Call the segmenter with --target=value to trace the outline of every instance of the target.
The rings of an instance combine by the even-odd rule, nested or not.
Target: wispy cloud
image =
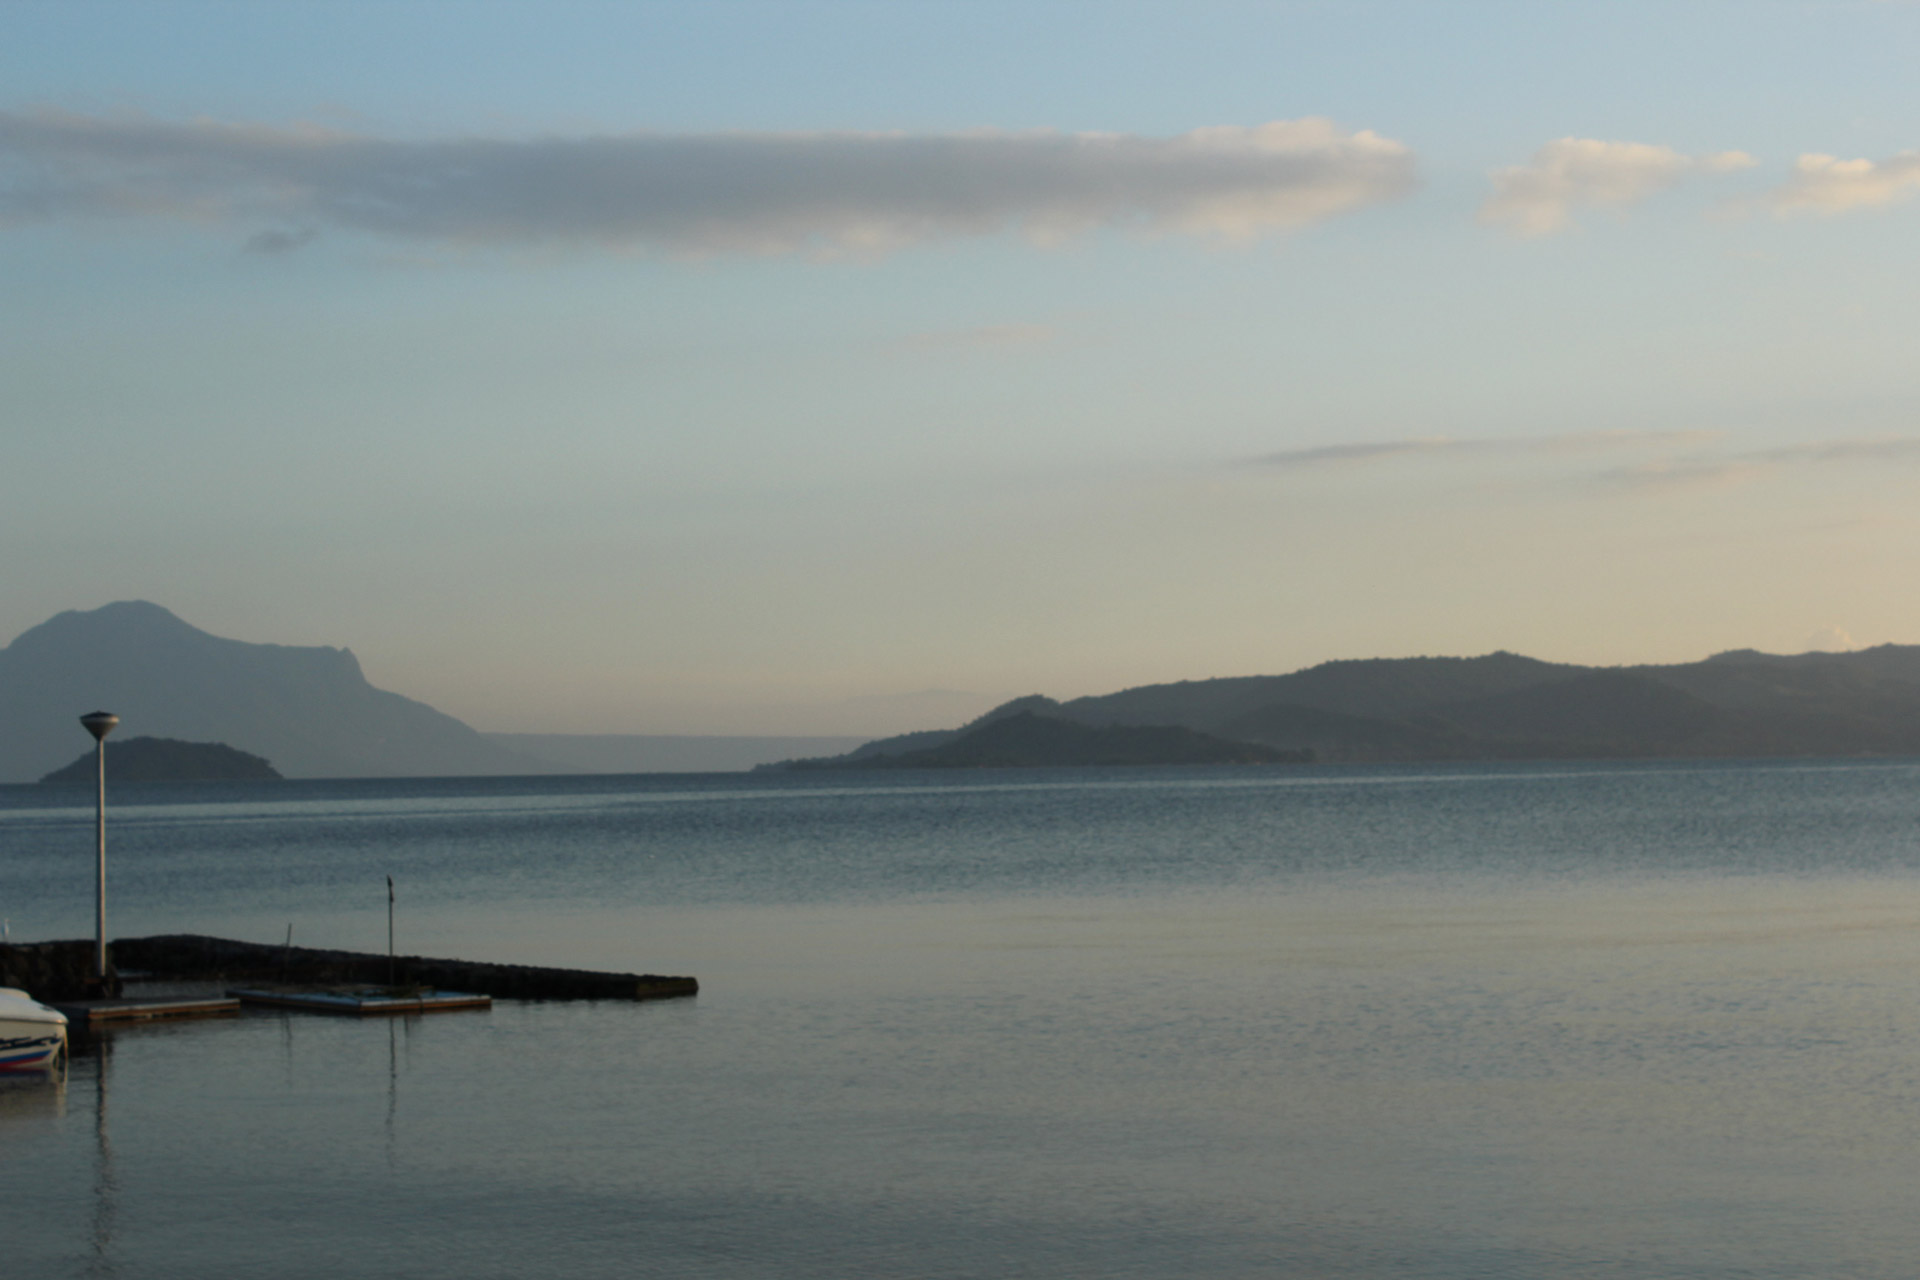
[[[311,227],[293,231],[270,229],[261,231],[249,237],[244,246],[248,252],[272,255],[281,255],[294,252],[304,247],[318,237],[318,232]]]
[[[1920,438],[1893,436],[1839,439],[1720,454],[1701,452],[1674,454],[1602,472],[1592,478],[1609,488],[1648,492],[1723,488],[1799,470],[1859,464],[1888,466],[1920,464]]]
[[[1644,431],[1620,430],[1515,438],[1411,438],[1308,447],[1243,459],[1239,466],[1290,472],[1332,468],[1368,468],[1403,461],[1449,463],[1448,474],[1458,477],[1462,468],[1490,476],[1485,468],[1528,465],[1537,483],[1563,491],[1569,485],[1589,492],[1657,496],[1721,489],[1816,468],[1920,466],[1920,437],[1898,436],[1844,438],[1752,450],[1725,450],[1726,432],[1703,430]]]
[[[1318,446],[1274,452],[1244,460],[1246,464],[1268,467],[1287,468],[1317,467],[1330,465],[1371,463],[1411,455],[1456,452],[1467,446],[1465,442],[1439,437],[1432,437]]]
[[[178,220],[252,227],[256,248],[292,249],[320,228],[446,243],[648,248],[687,253],[877,252],[936,239],[1016,231],[1045,244],[1106,226],[1245,242],[1407,195],[1417,184],[1414,155],[1405,145],[1367,131],[1345,131],[1323,118],[1207,128],[1172,137],[1056,132],[631,134],[537,139],[391,140],[327,129],[41,112],[0,114],[0,227],[76,219]]]
[[[1746,455],[1758,461],[1787,464],[1800,463],[1835,463],[1858,462],[1901,463],[1920,462],[1920,438],[1889,436],[1836,440],[1777,448]]]
[[[1844,160],[1826,154],[1806,154],[1799,157],[1789,180],[1771,193],[1770,202],[1781,213],[1815,213],[1832,214],[1885,207],[1909,197],[1920,184],[1920,152],[1905,151],[1878,162],[1865,159]]]
[[[1663,145],[1567,137],[1542,146],[1526,164],[1497,170],[1490,176],[1495,190],[1481,208],[1481,221],[1527,235],[1546,235],[1571,225],[1574,209],[1586,207],[1624,208],[1672,186],[1693,173],[1722,173],[1752,166],[1756,161],[1744,152],[1734,151],[1690,157]]]
[[[1719,438],[1720,433],[1707,431],[1645,431],[1621,430],[1567,433],[1535,437],[1494,437],[1472,438],[1422,437],[1319,446],[1275,452],[1244,460],[1245,465],[1289,469],[1374,463],[1415,456],[1439,457],[1544,456],[1627,449],[1671,448],[1684,445],[1699,445]]]

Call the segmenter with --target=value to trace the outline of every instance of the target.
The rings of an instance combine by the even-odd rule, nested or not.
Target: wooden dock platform
[[[381,987],[340,987],[320,989],[300,987],[250,987],[230,989],[226,994],[240,1004],[355,1016],[381,1015],[390,1016],[454,1010],[489,1009],[493,1001],[490,995],[436,990],[409,990]]]
[[[158,1020],[214,1017],[234,1015],[240,1011],[241,1001],[229,997],[210,997],[120,998],[58,1002],[50,1005],[67,1017],[71,1031],[83,1031],[110,1024]]]

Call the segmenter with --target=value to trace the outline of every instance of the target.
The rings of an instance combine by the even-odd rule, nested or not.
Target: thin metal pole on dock
[[[94,978],[104,984],[107,972],[105,906],[105,768],[104,745],[106,736],[119,722],[117,716],[103,711],[97,711],[80,716],[81,723],[96,739],[97,782],[96,799],[96,943],[94,959]]]
[[[395,986],[394,935],[394,887],[391,875],[386,876],[389,899],[389,987]]]

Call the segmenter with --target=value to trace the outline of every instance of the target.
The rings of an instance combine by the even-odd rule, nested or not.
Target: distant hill
[[[1056,715],[1060,704],[1041,695],[1029,695],[1006,702],[957,729],[917,731],[874,740],[858,746],[845,754],[849,759],[863,759],[886,755],[898,756],[939,747],[974,730],[998,720],[1029,712],[1041,715]]]
[[[1336,661],[1284,675],[1240,677],[1155,685],[1059,702],[1037,694],[1013,701],[958,729],[923,731],[868,743],[834,762],[846,765],[939,750],[1003,718],[1029,714],[1091,726],[1169,726],[1331,761],[1383,761],[1675,757],[1920,755],[1920,646],[1887,645],[1855,652],[1770,655],[1748,650],[1723,653],[1698,663],[1606,668],[1551,663],[1503,652],[1470,658],[1430,657]]]
[[[88,611],[67,611],[23,633],[0,652],[0,781],[30,781],[65,763],[78,747],[92,745],[76,716],[99,707],[120,715],[124,732],[232,745],[237,750],[267,758],[291,777],[409,776],[532,773],[552,770],[489,742],[467,725],[427,705],[368,685],[353,654],[345,649],[256,644],[211,636],[155,604],[131,600]]]
[[[1283,752],[1250,743],[1232,742],[1177,726],[1093,726],[1023,710],[991,720],[938,745],[924,749],[791,763],[788,767],[806,769],[1047,767],[1304,762],[1311,756]]]
[[[104,758],[108,784],[119,782],[253,780],[276,780],[283,777],[266,759],[237,750],[221,743],[201,743],[143,736],[116,742],[110,739]],[[89,749],[72,763],[39,779],[43,785],[94,785],[98,778],[98,764],[94,750]]]

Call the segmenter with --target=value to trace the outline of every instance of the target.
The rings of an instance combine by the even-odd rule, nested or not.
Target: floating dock
[[[355,1016],[381,1015],[392,1016],[429,1012],[491,1008],[492,999],[490,995],[436,990],[413,990],[382,987],[340,987],[325,989],[290,987],[231,988],[226,994],[238,1004],[292,1009]]]
[[[237,998],[221,997],[148,998],[120,998],[55,1002],[50,1005],[66,1016],[71,1030],[82,1032],[109,1024],[145,1021],[231,1016],[240,1012],[241,1003]]]

